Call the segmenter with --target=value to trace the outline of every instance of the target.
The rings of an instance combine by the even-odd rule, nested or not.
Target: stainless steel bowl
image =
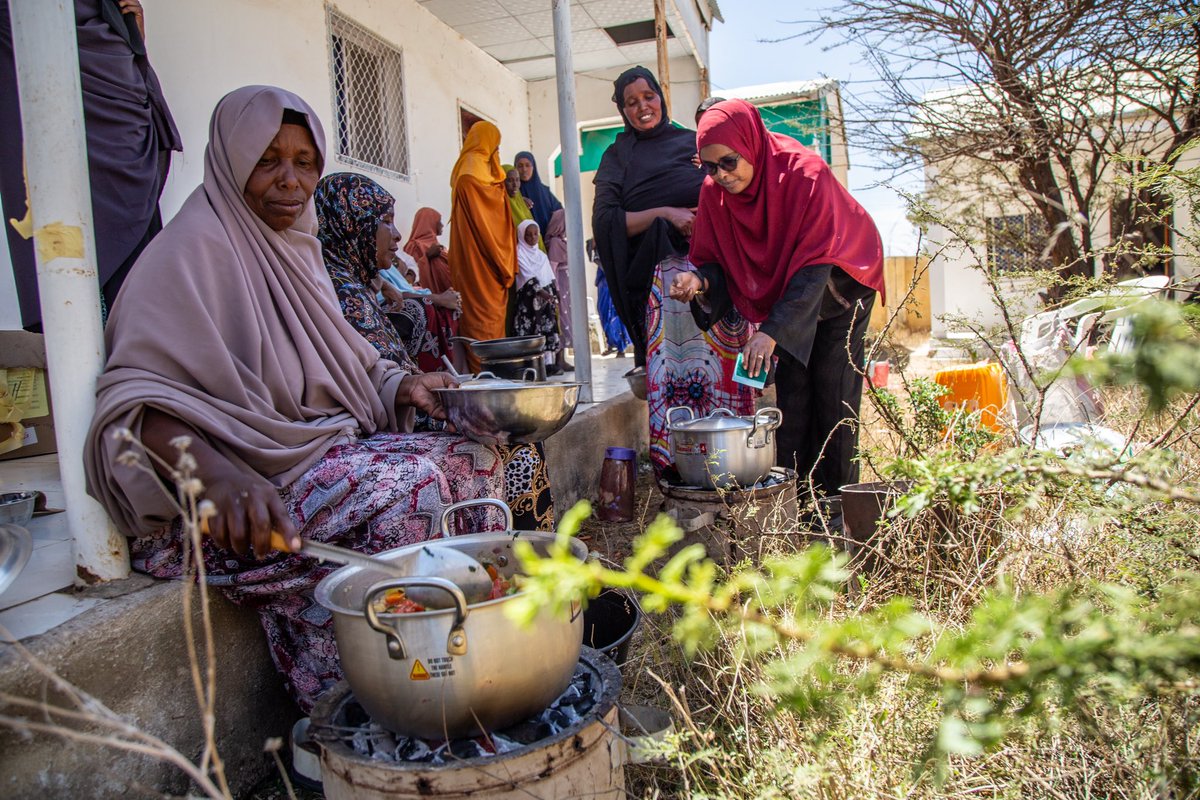
[[[29,522],[33,515],[36,496],[35,492],[0,493],[0,524],[7,524],[24,525]]]
[[[467,340],[468,346],[475,356],[481,360],[513,358],[541,353],[545,345],[545,335],[531,335],[530,336],[510,337],[488,340]]]
[[[459,432],[478,442],[491,445],[540,442],[557,432],[571,419],[577,406],[580,382],[553,382],[485,381],[481,380],[459,386],[436,389],[450,421]]]
[[[357,567],[343,567],[322,580],[315,590],[315,599],[333,614],[335,635],[343,670],[354,695],[375,721],[400,734],[430,738],[457,737],[502,728],[544,709],[569,683],[582,646],[583,622],[579,605],[557,616],[544,608],[529,627],[519,626],[506,616],[506,607],[515,595],[468,606],[455,584],[436,577],[378,580],[378,576]],[[412,550],[434,545],[452,547],[477,558],[488,559],[508,578],[520,567],[512,551],[514,541],[524,540],[545,556],[556,537],[551,533],[506,530],[502,532],[466,534],[377,554],[385,560],[405,558]],[[371,600],[394,588],[417,585],[439,587],[455,598],[454,608],[416,613],[376,613]],[[473,505],[500,503],[494,499],[458,502],[442,511],[442,531],[456,510]],[[588,548],[577,540],[571,540],[572,555],[583,560]]]

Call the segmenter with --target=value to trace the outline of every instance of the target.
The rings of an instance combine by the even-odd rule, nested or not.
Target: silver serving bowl
[[[495,381],[478,380],[460,386],[435,389],[451,422],[459,432],[476,441],[490,445],[540,442],[562,429],[572,417],[577,405],[580,382],[530,382],[499,380]]]
[[[33,515],[36,496],[34,492],[14,492],[0,494],[0,524],[9,523],[19,525],[24,525],[29,522]]]

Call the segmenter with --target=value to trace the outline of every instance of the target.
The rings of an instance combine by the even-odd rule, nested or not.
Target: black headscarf
[[[625,129],[604,153],[595,178],[596,194],[593,209],[593,233],[616,309],[634,344],[636,365],[644,365],[646,352],[645,309],[657,263],[670,256],[687,254],[688,243],[667,220],[656,219],[646,231],[631,238],[626,235],[626,213],[664,206],[696,208],[704,175],[691,161],[696,152],[695,130],[673,127],[659,83],[650,71],[640,66],[624,71],[614,83],[613,99],[625,123]],[[625,116],[623,98],[626,87],[641,78],[662,98],[663,115],[659,124],[650,131],[637,131]]]

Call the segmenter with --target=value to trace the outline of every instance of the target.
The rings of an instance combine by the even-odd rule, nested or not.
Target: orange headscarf
[[[506,174],[501,165],[498,154],[501,138],[500,130],[493,124],[486,121],[478,121],[469,129],[459,157],[452,171],[450,181],[451,189],[455,187],[460,177],[469,174],[482,183],[498,184],[505,182]]]

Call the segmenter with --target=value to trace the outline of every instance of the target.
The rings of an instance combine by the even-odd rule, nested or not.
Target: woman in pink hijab
[[[742,350],[743,363],[752,378],[770,370],[773,355],[777,360],[775,383],[783,422],[778,434],[777,464],[794,469],[824,495],[837,495],[843,485],[856,482],[857,416],[861,399],[863,342],[876,292],[884,292],[882,239],[869,215],[839,182],[821,157],[789,136],[768,132],[756,107],[742,99],[715,103],[702,115],[696,140],[702,165],[708,176],[703,183],[688,256],[698,270],[675,277],[670,296],[692,302],[695,314],[719,319],[731,305],[759,328]]]
[[[210,584],[222,587],[230,598],[258,610],[276,663],[305,713],[321,693],[342,678],[328,612],[313,601],[312,588],[332,568],[302,556],[270,550],[270,532],[279,531],[293,551],[301,536],[370,553],[427,540],[443,507],[462,499],[503,496],[501,464],[495,451],[453,434],[409,433],[415,408],[444,417],[433,389],[449,384],[445,374],[413,374],[385,359],[345,321],[322,259],[311,198],[325,161],[324,131],[312,108],[296,95],[274,87],[252,86],[233,91],[219,102],[212,117],[202,184],[136,262],[107,323],[108,363],[98,382],[97,405],[85,458],[89,491],[129,537],[134,568],[160,578],[182,576],[186,542],[166,470],[125,463],[131,437],[169,464],[180,462],[182,440],[215,511],[202,547]]]

